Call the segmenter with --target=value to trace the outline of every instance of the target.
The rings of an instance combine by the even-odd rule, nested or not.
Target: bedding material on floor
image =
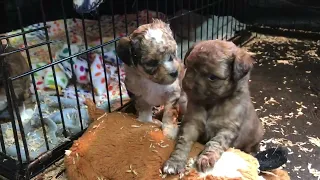
[[[320,179],[320,132],[319,134],[320,120],[319,108],[320,102],[320,53],[319,49],[320,41],[314,41],[299,39],[264,35],[258,34],[256,38],[244,47],[256,54],[255,58],[257,62],[254,67],[251,76],[250,88],[253,101],[258,115],[263,123],[266,132],[264,139],[261,144],[262,150],[266,148],[279,146],[286,147],[288,152],[288,160],[286,167],[292,180],[315,180]]]

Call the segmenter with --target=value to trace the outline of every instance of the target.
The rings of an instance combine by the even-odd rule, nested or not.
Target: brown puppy
[[[248,84],[250,73],[254,62],[249,53],[230,42],[219,40],[210,40],[208,41],[203,41],[190,48],[186,55],[185,59],[187,70],[182,83],[188,99],[187,111],[181,125],[177,142],[175,148],[170,157],[164,165],[163,171],[168,174],[175,174],[180,172],[184,169],[190,149],[194,142],[198,140],[205,143],[205,148],[198,158],[197,162],[199,171],[204,171],[213,166],[223,152],[230,147],[238,148],[248,153],[256,151],[263,136],[263,130],[262,125],[257,116],[253,105],[250,98],[250,94]]]
[[[173,115],[172,110],[175,106],[179,106],[179,109],[183,115],[186,108],[186,96],[181,87],[181,82],[184,75],[185,69],[181,60],[177,58],[177,45],[174,39],[169,25],[159,20],[154,20],[152,23],[143,25],[139,27],[128,37],[121,38],[116,49],[117,54],[124,63],[125,71],[126,72],[125,83],[127,90],[135,95],[136,108],[138,112],[138,120],[145,122],[152,122],[152,106],[164,105],[164,114],[162,120],[162,127],[165,135],[171,138],[176,138],[178,126],[173,121]]]
[[[5,65],[7,69],[8,75],[8,77],[12,77],[23,74],[24,73],[30,70],[29,66],[26,60],[22,55],[20,52],[17,52],[12,54],[8,55],[4,58]],[[30,92],[29,89],[31,81],[30,79],[30,75],[28,75],[13,81],[12,82],[14,91],[16,95],[16,98],[18,102],[18,105],[22,105],[23,101],[30,96]],[[3,45],[2,49],[3,49],[5,53],[9,53],[9,52],[17,50],[16,48],[12,47],[9,45]],[[0,87],[4,89],[4,83],[3,85],[4,79],[2,71],[0,74]]]

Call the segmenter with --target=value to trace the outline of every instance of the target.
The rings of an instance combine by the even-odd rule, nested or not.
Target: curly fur
[[[201,42],[190,48],[186,55],[185,59],[187,71],[182,83],[188,99],[187,111],[180,128],[179,137],[176,146],[169,159],[164,165],[164,173],[175,174],[183,170],[192,144],[197,140],[205,144],[205,148],[202,153],[198,156],[197,164],[200,171],[204,171],[213,166],[223,152],[228,148],[233,147],[244,151],[248,153],[256,151],[263,135],[263,130],[262,125],[257,116],[250,98],[250,94],[248,84],[251,70],[254,62],[249,53],[230,42],[218,40],[211,40]]]
[[[177,125],[173,121],[172,108],[179,106],[182,115],[186,108],[186,96],[182,89],[181,82],[185,72],[185,69],[181,60],[177,58],[177,45],[174,39],[169,25],[159,20],[154,20],[152,23],[143,25],[139,27],[128,37],[121,38],[116,49],[117,54],[124,63],[126,75],[125,82],[126,88],[134,95],[136,102],[136,108],[138,112],[138,120],[145,122],[152,122],[152,106],[165,105],[164,114],[162,119],[163,129],[164,132],[168,137],[175,138],[177,131]]]

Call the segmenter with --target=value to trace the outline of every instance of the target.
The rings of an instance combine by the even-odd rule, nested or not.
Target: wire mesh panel
[[[320,5],[318,1],[303,1],[285,0],[281,1],[273,0],[249,0],[245,3],[247,11],[244,12],[245,14],[241,20],[243,22],[250,25],[249,31],[250,30],[262,33],[295,37],[299,37],[313,39],[320,39],[320,9]]]
[[[25,4],[18,0],[9,7],[15,7],[15,17],[18,21],[8,25],[8,32],[2,32],[0,51],[0,60],[2,69],[3,101],[0,124],[0,173],[10,179],[27,179],[34,176],[59,159],[64,156],[64,151],[71,145],[73,140],[79,137],[88,126],[91,121],[87,110],[86,99],[92,99],[98,107],[108,112],[119,110],[130,102],[130,98],[124,83],[125,74],[122,62],[114,52],[120,37],[126,36],[140,25],[151,22],[154,17],[169,23],[173,32],[178,45],[178,55],[182,60],[188,48],[198,41],[209,39],[220,39],[231,40],[236,38],[246,29],[246,25],[236,19],[244,15],[245,5],[244,1],[222,0],[154,0],[122,0],[118,1],[110,0],[93,4],[84,1],[84,4],[76,4],[73,9],[72,1],[35,1],[28,5],[33,7],[35,15],[30,17],[25,9]],[[9,63],[12,55],[22,58],[28,66],[25,70]],[[27,92],[21,96],[17,89],[25,83],[29,86],[22,89]],[[18,83],[22,78],[26,78],[31,82]],[[58,7],[54,12],[50,7]],[[13,16],[11,11],[9,16]],[[17,73],[13,74],[14,69]]]

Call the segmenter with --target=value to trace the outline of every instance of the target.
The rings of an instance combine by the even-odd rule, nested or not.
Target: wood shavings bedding
[[[314,145],[319,147],[320,149],[320,138],[318,137],[312,137],[308,136],[309,140],[310,143]]]
[[[64,171],[65,168],[63,159],[62,159],[52,165],[48,168],[42,173],[31,179],[34,180],[67,180],[67,176],[66,178]]]
[[[290,176],[294,179],[320,179],[315,172],[320,171],[319,147],[317,144],[319,141],[319,111],[317,107],[319,106],[319,71],[320,67],[319,48],[320,41],[271,36],[267,35],[257,34],[256,38],[244,47],[253,53],[257,63],[251,75],[251,94],[254,99],[257,113],[264,123],[264,127],[266,131],[265,138],[262,143],[261,150],[265,149],[271,146],[287,146],[289,163],[285,165],[289,170]],[[311,164],[311,171],[307,166]],[[275,99],[278,103],[273,102]]]

